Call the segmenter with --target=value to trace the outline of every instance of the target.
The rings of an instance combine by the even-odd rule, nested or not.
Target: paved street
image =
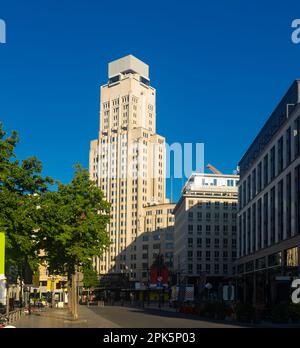
[[[238,326],[217,322],[200,320],[195,316],[167,311],[162,311],[158,309],[145,309],[130,307],[111,306],[99,307],[93,307],[79,306],[80,319],[75,322],[71,320],[67,312],[63,310],[55,310],[31,315],[23,316],[19,321],[14,324],[17,328],[60,328],[58,327],[67,328],[75,327],[81,328],[85,328],[89,327],[94,328],[179,328],[231,328]]]

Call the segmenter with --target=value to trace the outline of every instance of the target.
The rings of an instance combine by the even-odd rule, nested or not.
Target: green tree
[[[83,286],[86,288],[90,288],[99,286],[99,280],[96,271],[92,268],[86,268],[84,269],[83,270]]]
[[[39,262],[37,244],[34,238],[34,232],[36,225],[33,218],[37,205],[37,196],[45,193],[53,182],[51,178],[42,176],[42,163],[35,157],[31,157],[27,159],[20,161],[16,159],[15,149],[19,141],[18,133],[14,131],[9,135],[4,131],[2,122],[0,125],[0,230],[4,231],[6,235],[6,263],[8,270],[7,274],[10,276],[10,270],[14,268],[14,277],[22,276],[22,269],[27,265],[33,270],[37,269]]]
[[[75,175],[70,184],[65,184],[57,183],[58,187],[57,191],[47,192],[40,197],[40,209],[36,210],[37,222],[39,229],[37,236],[39,249],[44,250],[45,254],[41,257],[46,263],[51,274],[67,274],[69,279],[77,271],[81,271],[84,269],[91,268],[93,257],[102,255],[103,251],[109,244],[109,237],[106,231],[107,224],[109,223],[109,203],[105,201],[102,191],[98,188],[94,182],[89,179],[89,173],[79,165],[75,165]]]

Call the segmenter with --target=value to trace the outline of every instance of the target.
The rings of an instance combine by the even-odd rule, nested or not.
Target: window
[[[262,165],[261,161],[258,165],[257,174],[257,191],[260,192],[262,187],[262,182],[261,178],[262,172]]]
[[[264,187],[266,187],[268,183],[268,153],[264,158],[263,163],[264,161]]]
[[[276,157],[278,157],[277,161],[278,165],[278,169],[277,171],[279,175],[282,172],[283,168],[283,135],[278,141],[277,150],[278,156]]]
[[[297,158],[299,156],[300,150],[300,131],[299,116],[294,122],[294,158]]]
[[[291,160],[291,127],[289,127],[286,132],[286,166],[288,166],[290,164]]]
[[[268,244],[268,209],[268,194],[267,192],[264,196],[263,205],[263,216],[264,226],[263,231],[264,235],[263,240],[264,238],[264,246],[265,248]]]
[[[249,202],[251,198],[251,178],[250,174],[247,178],[247,202]]]
[[[174,238],[173,239],[173,234],[167,233],[165,237],[165,240],[173,240]]]
[[[270,159],[270,172],[271,180],[273,180],[275,176],[275,146],[273,146],[271,150]]]
[[[257,230],[258,230],[257,234],[258,238],[257,244],[258,246],[258,250],[261,249],[262,243],[261,239],[262,237],[262,199],[260,198],[257,203]]]
[[[291,173],[289,173],[286,177],[286,229],[287,237],[288,239],[291,235],[291,221],[292,217],[291,213],[292,201],[291,182]]]
[[[112,84],[118,82],[120,79],[120,75],[116,75],[118,76],[115,76],[109,79],[109,84]],[[115,103],[115,101],[112,102]]]
[[[286,265],[289,267],[297,267],[298,263],[298,251],[297,247],[289,249],[286,252]]]
[[[257,193],[256,182],[256,170],[255,168],[252,172],[252,198],[255,197],[256,193]]]
[[[201,248],[202,246],[202,239],[201,238],[197,238],[197,248]]]

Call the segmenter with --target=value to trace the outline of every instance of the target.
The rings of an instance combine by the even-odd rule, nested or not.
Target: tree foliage
[[[37,249],[33,236],[33,232],[36,226],[32,217],[36,209],[37,195],[41,195],[47,191],[49,186],[54,181],[49,177],[43,177],[41,173],[42,171],[42,163],[35,157],[31,157],[27,159],[20,161],[16,159],[15,149],[19,141],[18,133],[14,131],[9,135],[3,130],[3,126],[0,122],[0,230],[5,232],[6,236],[6,245],[7,265],[18,269],[19,274],[22,270],[24,264],[28,264],[32,269],[36,269],[39,262]]]
[[[88,267],[90,268],[85,267],[87,268],[83,269],[83,286],[86,288],[96,287],[100,285],[100,282],[97,275],[96,271],[92,268]]]
[[[103,194],[93,181],[89,180],[89,173],[78,164],[75,168],[75,175],[71,183],[67,184],[56,183],[56,189],[49,190],[54,183],[53,178],[42,176],[42,163],[35,156],[21,161],[16,159],[15,149],[19,141],[18,133],[14,131],[9,135],[3,130],[3,126],[0,122],[0,230],[6,233],[6,263],[9,267],[13,266],[17,272],[16,276],[22,276],[21,272],[25,264],[30,266],[33,271],[37,269],[39,264],[45,262],[51,274],[73,274],[78,268],[91,269],[93,256],[101,255],[103,251],[109,244],[109,238],[106,232],[106,228],[109,221],[109,204],[103,199]]]
[[[109,219],[109,205],[104,199],[103,194],[93,181],[89,180],[89,172],[78,165],[75,168],[75,175],[71,183],[67,184],[58,183],[58,187],[57,191],[47,192],[40,197],[40,208],[36,211],[39,230],[37,234],[39,249],[46,251],[43,258],[46,262],[51,273],[56,274],[68,274],[69,276],[77,270],[91,267],[93,256],[100,256],[105,248],[109,245],[109,239],[106,229]]]

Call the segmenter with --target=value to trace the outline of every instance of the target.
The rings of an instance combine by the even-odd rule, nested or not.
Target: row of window
[[[202,214],[202,212],[197,212],[197,215],[192,212],[188,212],[188,219],[191,220],[192,220],[197,217],[197,220],[202,220],[203,216],[205,216],[205,219],[208,220],[209,220],[213,217],[218,220],[219,219],[220,219],[220,213],[216,213],[212,214],[210,213]],[[227,218],[236,219],[237,214],[235,213],[230,214],[228,213],[224,213],[221,215],[225,221],[226,220],[229,219]]]
[[[243,181],[239,188],[239,201],[242,207],[243,207],[260,192],[278,175],[292,162],[292,145],[293,147],[294,159],[298,158],[300,154],[300,120],[298,116],[294,122],[293,133],[291,127],[289,127],[276,143],[252,171]]]
[[[256,201],[245,211],[239,217],[239,242],[240,246],[239,250],[240,256],[245,255],[265,247],[281,241],[285,238],[290,238],[292,230],[292,209],[295,208],[295,231],[300,234],[300,165],[295,168],[294,175],[294,190],[295,194],[293,200],[292,189],[292,178],[291,173],[289,173],[260,198]],[[278,232],[276,237],[276,225]]]
[[[225,209],[231,208],[234,209],[237,207],[237,202],[225,202],[227,201],[222,202],[218,201],[214,202],[210,201],[205,202],[201,201],[195,201],[190,199],[189,201],[188,199],[188,204],[189,208],[196,206],[196,207],[200,209],[203,208],[213,208],[217,209],[221,207]]]
[[[196,230],[198,231],[196,232],[201,232],[204,230],[204,226],[202,225],[195,225],[197,226],[192,225],[188,225],[188,233],[192,233]],[[212,225],[205,225],[205,231],[207,232],[211,232],[213,229],[213,227],[215,232],[220,232],[221,228],[221,226],[219,225],[210,226]],[[223,229],[222,227],[223,232],[228,232],[229,230],[229,226],[227,225],[223,225]],[[236,225],[232,225],[231,227],[231,231],[234,232],[238,231],[237,230],[237,226]]]
[[[198,251],[195,253],[192,251],[188,251],[187,254],[188,259],[190,259],[194,257],[197,257],[197,259],[203,259],[201,258],[205,255],[205,257],[206,261],[210,261],[210,260],[212,256],[212,252],[210,251],[206,251],[205,254],[200,251]],[[229,255],[228,251],[223,251],[222,253],[219,251],[214,251],[213,255],[215,259],[221,258],[220,257],[220,256],[224,259],[228,259]],[[235,259],[237,254],[236,251],[232,251],[231,256],[234,260]]]
[[[199,274],[200,273],[202,272],[211,273],[212,269],[213,269],[215,274],[219,274],[221,271],[220,267],[221,268],[219,263],[217,263],[213,265],[209,264],[201,265],[203,264],[195,264],[197,265],[192,264],[188,264],[188,273],[193,275],[194,271]],[[228,264],[223,264],[222,267],[222,273],[227,274],[228,272]]]
[[[195,242],[197,248],[202,248],[202,246],[204,243],[202,245],[202,238],[188,238],[188,248],[193,248]],[[206,248],[210,248],[211,246],[211,238],[205,238],[205,242]],[[220,240],[219,238],[215,238],[214,241],[214,247],[217,248],[215,247],[219,248],[220,244]],[[229,241],[227,238],[223,238],[223,248],[227,248],[229,243]],[[237,244],[237,243],[236,239],[231,239],[231,244],[232,248],[235,248]]]

